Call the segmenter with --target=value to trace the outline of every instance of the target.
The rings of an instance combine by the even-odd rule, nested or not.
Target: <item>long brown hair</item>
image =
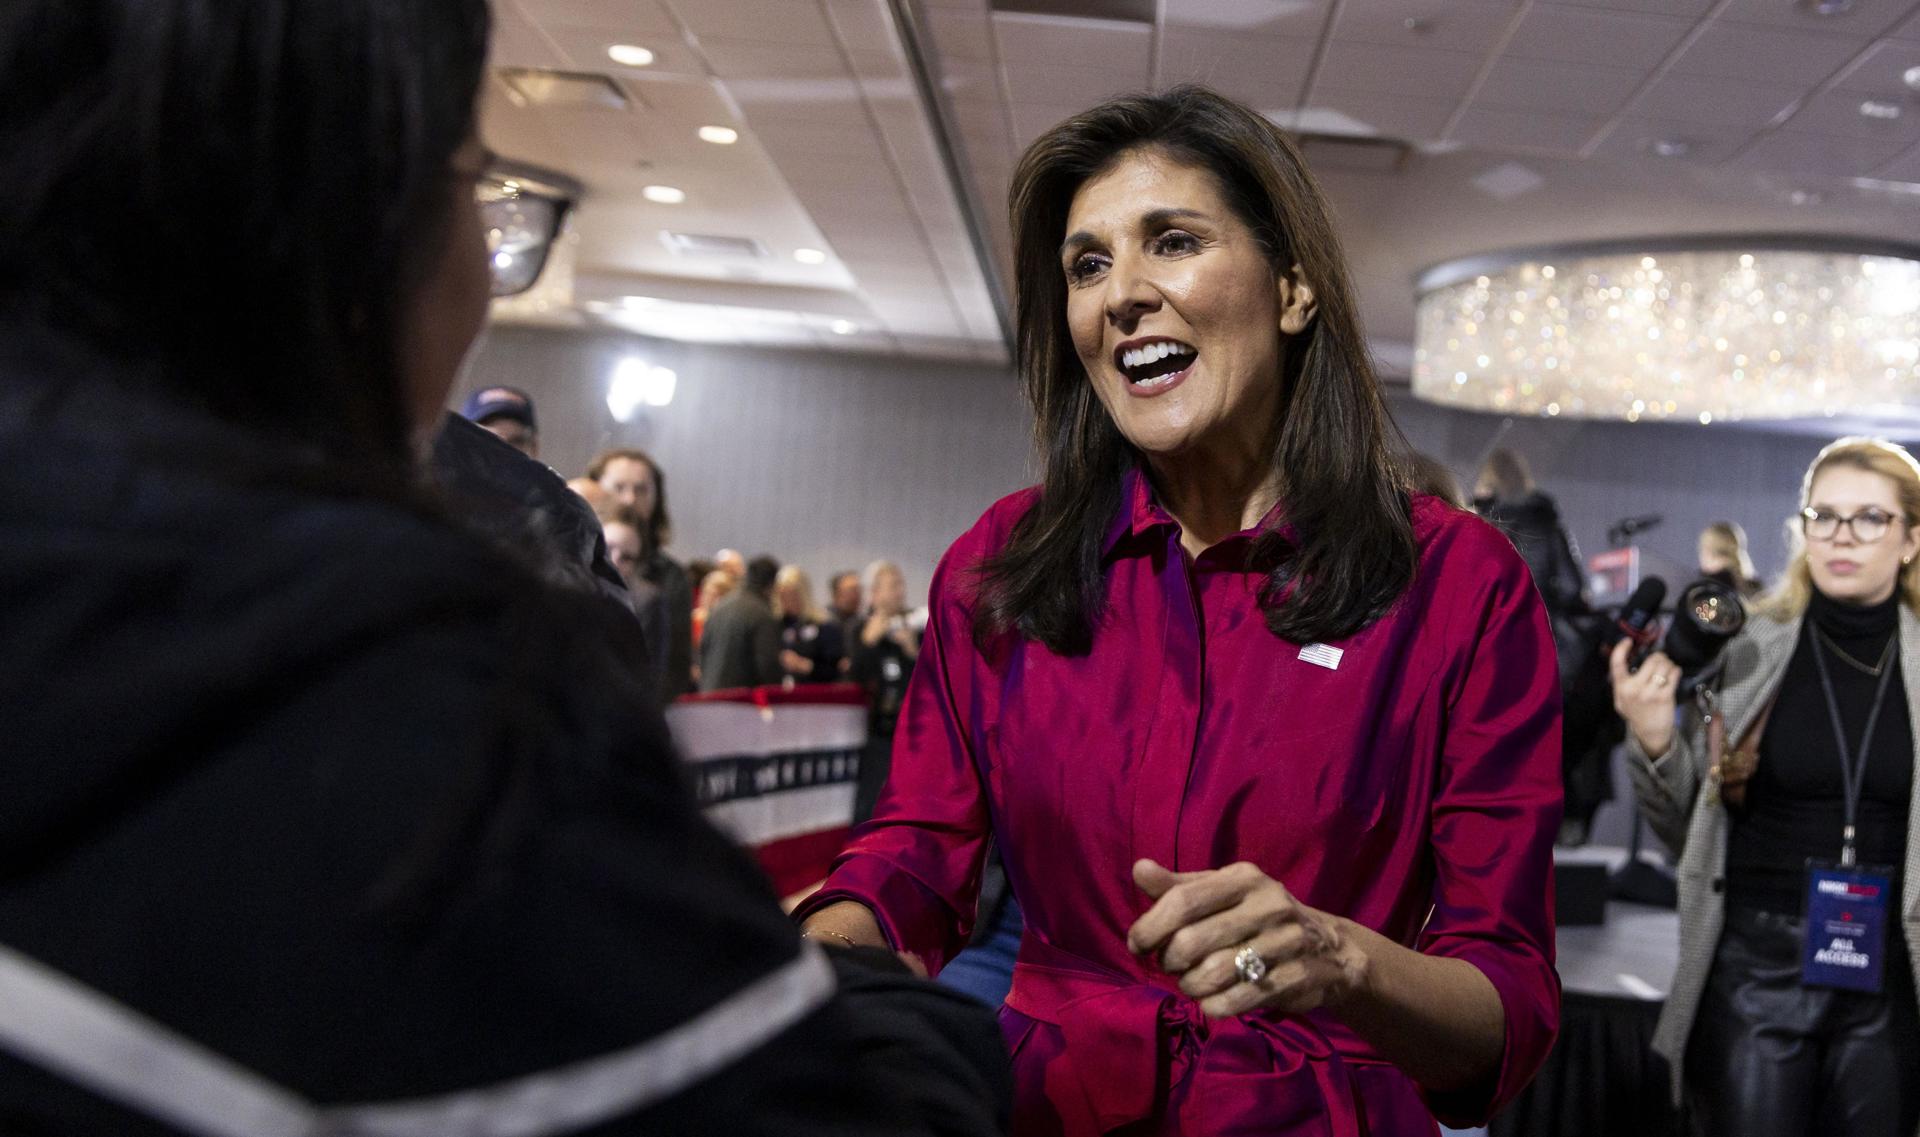
[[[588,479],[597,483],[614,460],[630,460],[646,466],[651,472],[655,488],[655,507],[651,516],[639,518],[636,526],[646,540],[649,551],[658,551],[670,542],[672,533],[668,506],[666,480],[663,470],[645,451],[631,448],[616,448],[603,451],[592,460],[586,473]]]
[[[1203,87],[1181,86],[1159,94],[1119,97],[1064,121],[1034,141],[1018,164],[1010,197],[1016,270],[1016,359],[1034,415],[1043,473],[1038,500],[1014,527],[1007,547],[980,565],[974,632],[980,643],[1013,629],[1065,655],[1088,651],[1105,602],[1102,541],[1119,507],[1123,474],[1142,463],[1100,403],[1074,349],[1067,320],[1067,294],[1058,254],[1072,200],[1083,185],[1129,153],[1152,150],[1209,172],[1239,219],[1255,234],[1276,277],[1297,265],[1317,300],[1317,314],[1286,350],[1273,463],[1281,483],[1285,527],[1261,534],[1251,557],[1274,565],[1259,598],[1272,633],[1293,642],[1347,638],[1383,615],[1412,581],[1416,557],[1407,504],[1389,453],[1390,422],[1362,333],[1345,260],[1324,198],[1295,147],[1258,113]]]

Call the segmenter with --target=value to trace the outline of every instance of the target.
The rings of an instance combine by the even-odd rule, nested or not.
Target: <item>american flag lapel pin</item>
[[[1298,659],[1332,670],[1337,670],[1344,653],[1342,649],[1325,644],[1317,643],[1303,646],[1298,655]]]

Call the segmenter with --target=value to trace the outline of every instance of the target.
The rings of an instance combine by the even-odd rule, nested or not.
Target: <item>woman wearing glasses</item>
[[[1654,827],[1680,855],[1681,962],[1654,1043],[1672,1066],[1676,1096],[1684,1085],[1702,1132],[1784,1137],[1826,1132],[1910,1137],[1920,1119],[1920,1030],[1911,947],[1920,937],[1920,843],[1912,835],[1915,700],[1920,697],[1920,529],[1920,467],[1904,448],[1880,440],[1848,437],[1825,447],[1806,473],[1792,559],[1783,581],[1726,651],[1719,689],[1698,699],[1675,724],[1677,667],[1659,653],[1629,673],[1626,643],[1612,657],[1616,707],[1628,722],[1637,794]]]

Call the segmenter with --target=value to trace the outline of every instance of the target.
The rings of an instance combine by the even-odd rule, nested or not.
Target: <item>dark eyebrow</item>
[[[1211,216],[1201,211],[1174,207],[1164,207],[1149,211],[1141,219],[1141,226],[1146,229],[1158,229],[1186,220],[1214,221]],[[1096,237],[1090,232],[1082,230],[1069,235],[1061,244],[1061,254],[1066,254],[1081,246],[1093,243]]]

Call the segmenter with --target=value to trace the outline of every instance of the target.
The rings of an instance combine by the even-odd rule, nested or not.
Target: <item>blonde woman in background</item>
[[[1676,1101],[1685,1089],[1701,1132],[1783,1137],[1845,1132],[1850,1137],[1912,1137],[1920,1120],[1920,1020],[1912,959],[1920,934],[1920,841],[1914,833],[1915,718],[1920,699],[1920,465],[1898,444],[1846,437],[1823,449],[1806,472],[1785,578],[1726,648],[1713,725],[1692,705],[1676,724],[1677,666],[1660,653],[1629,673],[1624,644],[1611,658],[1616,707],[1626,722],[1636,794],[1652,825],[1679,855],[1680,963],[1653,1042],[1673,1071]],[[1820,911],[1836,892],[1848,898],[1844,914]]]
[[[1698,569],[1702,575],[1720,580],[1737,590],[1742,597],[1750,599],[1763,589],[1748,549],[1748,542],[1743,527],[1732,521],[1714,521],[1702,530],[1698,543]]]
[[[847,652],[839,623],[831,621],[815,601],[810,579],[800,566],[788,564],[776,576],[774,591],[774,613],[782,625],[781,665],[787,676],[796,682],[830,682],[838,680],[846,669]]]

